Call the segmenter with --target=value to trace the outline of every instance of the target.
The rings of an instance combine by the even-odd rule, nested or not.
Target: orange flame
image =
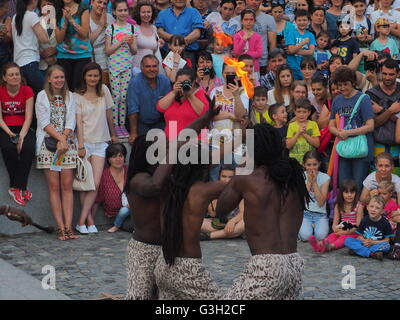
[[[250,100],[254,95],[254,86],[247,76],[247,72],[243,70],[244,65],[246,64],[242,61],[239,62],[239,61],[233,58],[225,57],[224,58],[224,62],[229,66],[231,66],[235,68],[236,75],[239,77],[245,90],[247,96]]]
[[[223,32],[220,32],[214,31],[213,35],[217,40],[217,42],[218,44],[223,46],[226,47],[230,45],[232,45],[233,42],[232,37],[231,37]]]

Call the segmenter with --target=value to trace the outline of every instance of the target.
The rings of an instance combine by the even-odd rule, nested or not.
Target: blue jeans
[[[317,240],[321,240],[328,236],[329,228],[329,221],[326,214],[313,212],[305,210],[303,220],[299,233],[299,238],[303,241],[307,241],[310,236],[314,234]]]
[[[365,247],[361,241],[361,240],[354,238],[350,238],[350,237],[345,239],[345,246],[352,250],[358,255],[364,257],[369,257],[371,253],[380,251],[384,253],[385,253],[389,252],[390,248],[391,248],[389,242],[384,242],[370,246],[371,247]]]
[[[115,226],[119,228],[121,227],[125,219],[130,215],[131,211],[128,207],[121,207],[118,214],[115,219],[114,223],[114,227]]]
[[[39,62],[32,62],[20,68],[22,73],[26,80],[28,85],[31,87],[35,94],[36,94],[42,90],[43,90],[44,81],[44,77],[43,74],[39,68]]]
[[[356,183],[359,191],[361,192],[363,187],[363,182],[365,178],[366,178],[368,174],[368,170],[370,162],[365,160],[365,158],[355,159],[350,159],[339,157],[339,183],[346,179],[353,179]]]

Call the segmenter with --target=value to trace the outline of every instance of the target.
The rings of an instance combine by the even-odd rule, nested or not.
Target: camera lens
[[[211,72],[210,68],[206,67],[203,69],[203,74],[205,75],[209,75]]]
[[[188,80],[184,80],[182,83],[182,90],[186,92],[186,91],[190,91],[192,87],[191,84],[192,83]]]

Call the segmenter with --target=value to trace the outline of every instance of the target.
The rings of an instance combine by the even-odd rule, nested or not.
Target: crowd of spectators
[[[75,239],[74,228],[82,234],[97,233],[94,218],[99,204],[103,202],[107,218],[117,218],[109,232],[118,231],[131,211],[124,192],[127,150],[121,142],[133,143],[137,137],[153,129],[162,129],[170,140],[175,138],[181,130],[208,110],[212,98],[221,110],[209,127],[225,133],[217,147],[222,148],[245,118],[253,124],[266,123],[275,127],[286,148],[286,154],[304,164],[306,184],[312,199],[305,214],[298,239],[309,242],[316,251],[327,251],[347,245],[365,257],[365,248],[375,248],[371,256],[381,258],[379,252],[388,252],[388,247],[381,244],[396,234],[395,244],[400,246],[397,208],[399,196],[400,114],[399,54],[400,36],[400,0],[309,0],[286,1],[236,0],[152,0],[143,1],[109,0],[0,0],[0,58],[1,70],[0,103],[0,146],[9,178],[9,193],[16,203],[23,206],[35,197],[28,188],[29,173],[36,152],[36,167],[43,170],[48,185],[50,206],[58,229],[58,240]],[[245,231],[242,203],[226,225],[220,225],[214,216],[215,203],[211,203],[202,228],[202,239],[240,236]],[[81,210],[78,223],[73,229],[73,181],[78,158],[89,160],[93,177],[94,190],[80,192]],[[366,152],[361,156],[345,156],[337,152],[336,143],[365,137]],[[230,166],[223,161],[210,171],[210,180],[228,180],[236,165],[235,160]],[[240,61],[255,92],[251,96],[239,76],[237,68],[225,62],[227,57]],[[370,224],[380,222],[380,214],[390,227],[381,222],[377,227],[382,237],[365,233]],[[352,223],[352,227],[345,230],[344,222]],[[327,236],[331,227],[334,235]]]

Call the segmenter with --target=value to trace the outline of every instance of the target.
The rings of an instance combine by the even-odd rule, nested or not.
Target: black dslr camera
[[[191,90],[192,86],[192,82],[189,80],[185,80],[181,82],[182,88],[183,91],[186,92]]]
[[[363,58],[364,64],[364,69],[367,71],[375,71],[375,73],[378,69],[378,61],[376,60],[369,61],[367,57],[365,57]]]
[[[211,71],[212,70],[208,67],[204,67],[206,68],[203,68],[203,74],[206,75],[210,75]]]

